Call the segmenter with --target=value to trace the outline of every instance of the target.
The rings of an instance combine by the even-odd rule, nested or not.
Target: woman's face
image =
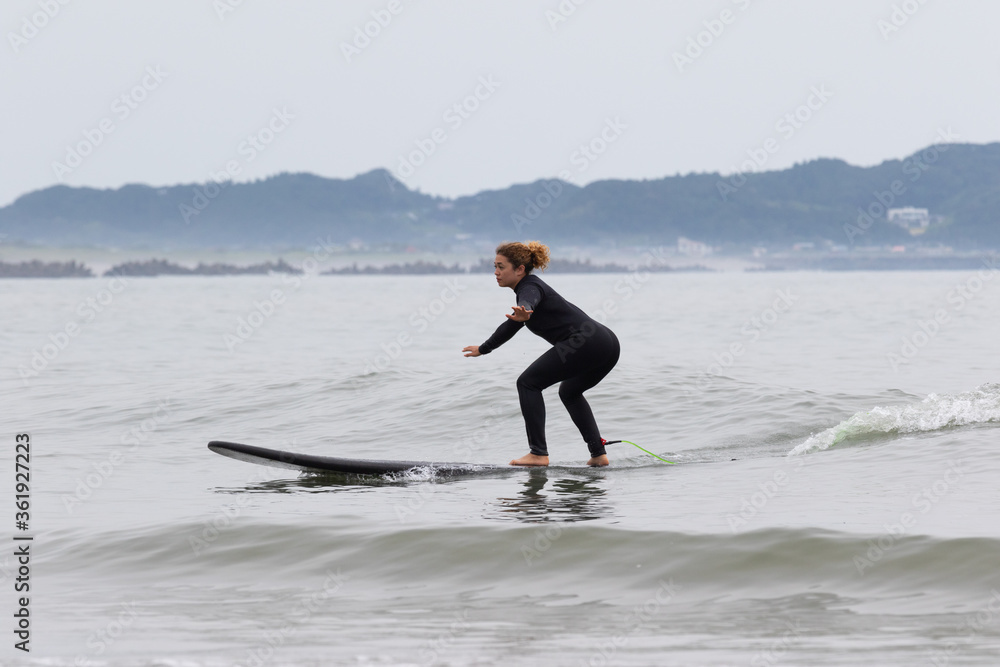
[[[520,280],[525,274],[523,265],[515,269],[510,260],[501,254],[497,254],[494,262],[495,274],[498,286],[514,288]]]

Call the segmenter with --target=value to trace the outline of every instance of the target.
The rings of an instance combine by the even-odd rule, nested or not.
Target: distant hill
[[[26,194],[0,211],[0,230],[8,234],[8,242],[23,241],[45,244],[134,246],[139,245],[253,247],[290,245],[298,248],[312,244],[318,235],[347,239],[403,241],[423,235],[410,212],[434,208],[435,198],[406,190],[401,184],[390,188],[381,171],[374,171],[348,180],[328,179],[309,174],[283,174],[251,183],[193,184],[156,188],[144,185],[127,185],[115,190],[56,186]]]
[[[157,188],[135,184],[113,190],[56,186],[26,194],[0,210],[0,231],[8,241],[50,245],[110,245],[122,247],[307,247],[320,238],[336,243],[451,245],[456,239],[491,242],[527,238],[587,244],[674,243],[680,235],[715,245],[790,244],[801,242],[865,245],[915,241],[908,232],[886,222],[882,202],[930,209],[936,223],[919,239],[921,243],[1000,247],[1000,142],[986,145],[957,144],[929,147],[903,160],[890,160],[873,167],[856,167],[835,159],[818,159],[783,170],[725,177],[715,173],[682,175],[643,181],[607,180],[580,187],[559,180],[544,180],[452,199],[431,196],[411,190],[385,170],[376,170],[348,179],[330,179],[303,173],[285,173],[251,183],[191,184]],[[872,215],[859,221],[859,208]]]

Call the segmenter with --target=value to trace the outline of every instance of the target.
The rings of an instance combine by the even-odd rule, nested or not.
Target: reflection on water
[[[544,468],[529,470],[528,479],[522,482],[516,498],[500,497],[497,504],[486,513],[485,519],[510,520],[532,523],[554,521],[569,522],[584,521],[615,516],[606,491],[613,483],[611,479],[602,475],[590,473],[583,477],[556,477],[566,473],[557,473]],[[552,475],[552,482],[547,491],[545,487],[550,481]]]
[[[533,523],[556,521],[573,522],[616,517],[608,492],[615,480],[597,471],[586,471],[575,474],[543,468],[494,471],[479,475],[511,485],[513,497],[502,496],[488,506],[484,519]],[[454,476],[438,477],[413,477],[406,475],[386,475],[304,474],[296,478],[255,481],[232,487],[216,487],[214,492],[224,494],[261,493],[276,494],[321,493],[357,493],[374,492],[383,487],[412,487],[419,489],[429,482],[435,485],[446,485],[462,482],[468,479]],[[422,506],[425,500],[424,491],[419,491],[415,502]]]
[[[397,473],[375,474],[367,474],[328,472],[303,472],[297,477],[285,479],[249,481],[244,485],[236,487],[219,487],[214,490],[220,493],[268,492],[281,493],[355,491],[388,486],[397,487],[414,486],[429,483],[441,485],[462,482],[472,477],[481,478],[500,478],[515,475],[524,474],[524,469],[510,468],[469,469],[468,471],[438,470],[431,468],[417,468]]]
[[[296,478],[267,480],[258,482],[249,482],[245,485],[232,487],[218,487],[214,490],[218,493],[232,494],[253,493],[284,493],[289,494],[304,493],[356,492],[370,490],[370,487],[401,483],[370,476],[371,479],[366,480],[356,475],[325,475],[303,474]]]

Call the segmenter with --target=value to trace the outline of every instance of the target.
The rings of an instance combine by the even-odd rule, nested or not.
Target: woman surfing
[[[476,357],[489,353],[510,339],[524,326],[553,345],[521,374],[516,383],[530,451],[526,456],[510,461],[511,465],[547,466],[549,462],[545,432],[545,408],[541,390],[560,382],[559,396],[588,446],[591,457],[586,463],[591,466],[608,466],[609,460],[596,421],[583,393],[600,382],[617,363],[620,353],[619,341],[610,329],[591,318],[578,307],[567,301],[532,272],[544,270],[549,261],[549,248],[538,241],[505,243],[497,247],[494,265],[498,286],[513,288],[518,304],[487,341],[480,345],[462,348],[466,357]]]

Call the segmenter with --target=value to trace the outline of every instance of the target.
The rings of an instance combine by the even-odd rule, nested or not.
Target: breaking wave
[[[956,427],[1000,422],[1000,383],[987,383],[971,391],[953,395],[943,395],[931,394],[919,403],[890,406],[878,406],[866,412],[860,412],[832,427],[813,435],[790,451],[790,455],[804,454],[825,450],[831,447],[887,435],[929,432]]]

